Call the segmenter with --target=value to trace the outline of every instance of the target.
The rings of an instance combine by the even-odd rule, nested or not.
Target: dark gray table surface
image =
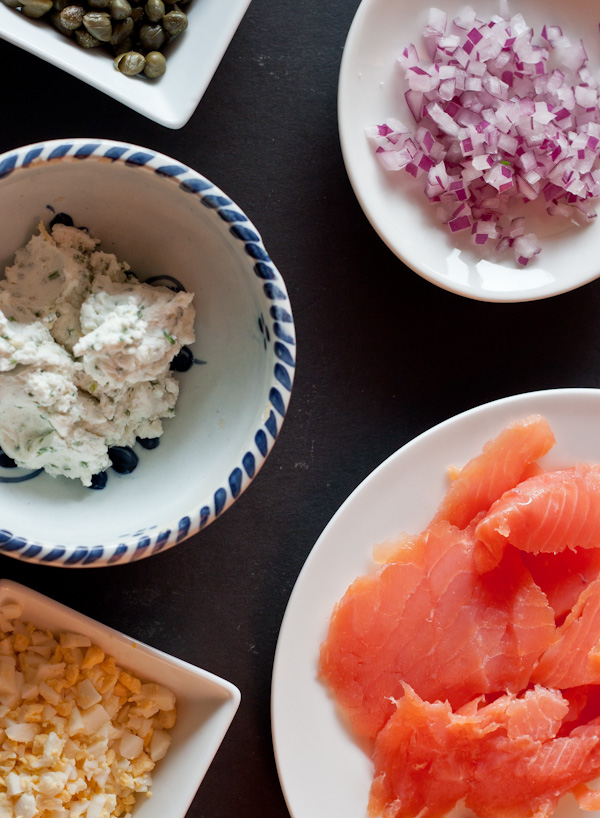
[[[1,42],[0,151],[48,138],[83,136],[119,139],[154,148],[196,168],[224,190],[254,221],[290,292],[298,336],[297,374],[289,412],[274,451],[248,491],[214,524],[175,549],[137,563],[106,569],[70,570],[34,566],[0,556],[0,575],[26,584],[140,640],[227,678],[241,688],[243,704],[189,811],[189,818],[283,818],[288,814],[277,778],[270,733],[270,681],[279,627],[296,578],[321,531],[347,496],[380,462],[422,431],[457,413],[490,400],[534,389],[600,385],[600,280],[570,294],[537,302],[512,305],[478,303],[440,290],[407,269],[380,241],[359,207],[348,181],[339,146],[336,109],[338,71],[344,42],[359,0],[254,0],[190,123],[175,132],[153,123],[70,76],[5,42]]]

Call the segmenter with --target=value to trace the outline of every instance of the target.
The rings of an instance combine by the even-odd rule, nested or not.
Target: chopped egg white
[[[130,818],[137,793],[150,795],[154,765],[165,756],[171,742],[168,730],[176,723],[176,704],[174,694],[162,685],[142,680],[118,665],[87,637],[72,633],[54,634],[23,621],[21,605],[10,603],[0,608],[0,814],[2,818]]]

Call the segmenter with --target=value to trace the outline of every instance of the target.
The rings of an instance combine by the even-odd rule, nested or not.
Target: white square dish
[[[181,128],[190,118],[203,95],[251,1],[247,0],[194,0],[186,7],[189,23],[187,30],[168,47],[167,54],[167,72],[161,77],[154,80],[137,77],[127,77],[114,68],[112,58],[98,49],[83,49],[60,33],[45,19],[37,20],[29,19],[19,11],[0,4],[0,37],[22,48],[77,77],[152,120],[172,129]]]
[[[164,759],[159,762],[153,772],[152,798],[139,796],[134,810],[136,818],[183,818],[239,706],[240,692],[235,686],[214,675],[134,640],[28,588],[8,580],[0,580],[0,606],[13,602],[21,603],[23,610],[22,619],[55,632],[64,631],[80,633],[87,636],[122,667],[133,672],[143,680],[157,682],[169,688],[176,695],[178,716],[176,726],[170,731],[172,743]]]

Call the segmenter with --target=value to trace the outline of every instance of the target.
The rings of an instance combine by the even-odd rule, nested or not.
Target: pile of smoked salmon
[[[374,780],[370,791],[369,814],[389,818],[439,818],[461,800],[481,818],[548,818],[562,795],[571,791],[583,809],[600,808],[600,795],[585,785],[600,774],[600,465],[583,465],[547,472],[537,462],[556,442],[546,419],[536,415],[507,427],[455,476],[431,524],[420,534],[398,540],[376,572],[356,579],[335,608],[320,656],[320,673],[356,734],[373,740]]]

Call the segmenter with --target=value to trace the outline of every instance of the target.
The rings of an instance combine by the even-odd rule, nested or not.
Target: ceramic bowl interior
[[[157,765],[153,774],[152,798],[140,797],[134,809],[135,818],[183,818],[203,778],[227,731],[240,703],[240,692],[234,685],[210,673],[154,649],[107,627],[28,588],[3,579],[0,583],[0,605],[18,601],[23,607],[23,619],[55,633],[62,631],[82,633],[115,659],[120,666],[133,672],[144,681],[158,682],[172,690],[176,697],[178,718],[174,728],[170,731],[172,743],[166,756]]]
[[[191,347],[196,363],[179,377],[180,391],[175,417],[166,421],[159,447],[149,452],[135,445],[141,463],[131,475],[118,475],[112,469],[104,491],[85,489],[78,481],[42,475],[20,482],[31,473],[0,468],[1,552],[28,560],[71,566],[110,564],[143,557],[179,542],[210,523],[234,501],[254,477],[274,444],[290,398],[294,369],[294,327],[285,285],[251,222],[227,196],[199,174],[165,156],[138,147],[104,141],[65,140],[25,148],[0,158],[0,263],[2,271],[43,220],[47,224],[56,212],[64,212],[101,239],[101,248],[128,262],[140,278],[170,274],[195,294],[196,343]]]
[[[19,11],[0,3],[0,36],[77,77],[147,117],[168,127],[179,128],[186,123],[196,108],[223,56],[251,0],[193,0],[186,8],[189,21],[187,30],[169,46],[165,53],[167,57],[167,72],[160,78],[152,81],[139,77],[126,77],[114,68],[112,57],[98,49],[83,49],[57,31],[47,21],[28,19]]]

